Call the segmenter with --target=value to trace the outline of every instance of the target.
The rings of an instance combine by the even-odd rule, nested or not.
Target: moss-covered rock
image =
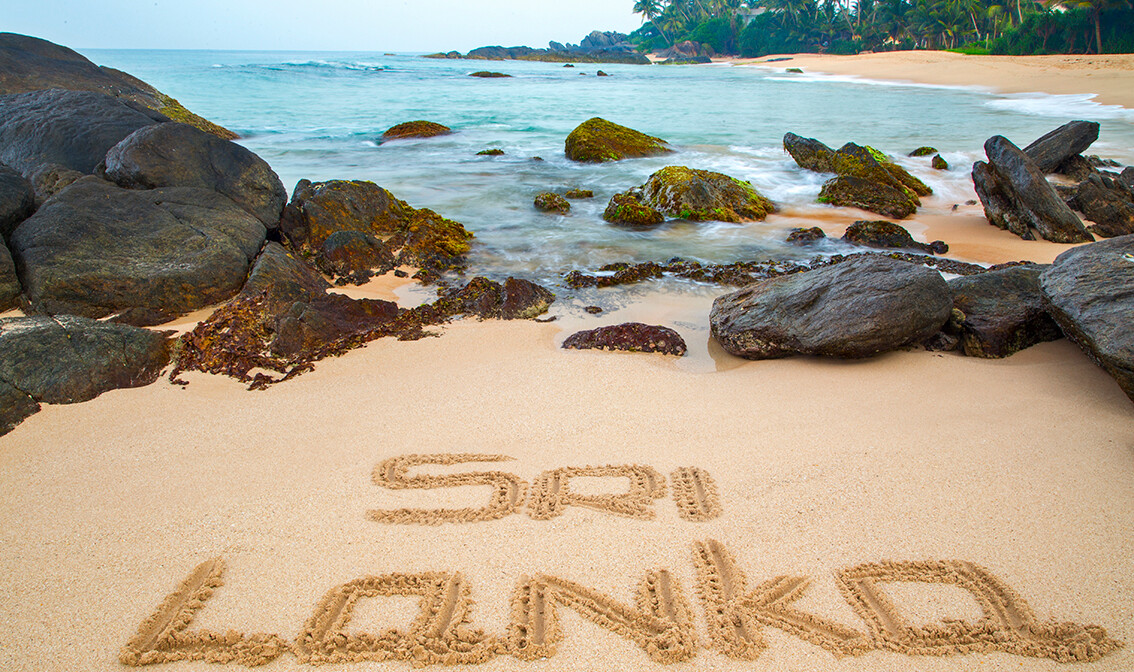
[[[924,146],[916,149],[909,153],[908,156],[913,157],[921,157],[930,156],[938,153],[938,149],[928,146]]]
[[[505,151],[497,148],[493,148],[491,149],[486,149],[476,153],[477,155],[486,156],[500,156],[505,154]]]
[[[693,221],[710,221],[739,222],[765,219],[768,214],[775,211],[774,205],[754,189],[751,184],[720,173],[677,166],[670,166],[653,173],[642,188],[642,202],[665,214]]]
[[[614,224],[633,227],[651,227],[659,225],[665,221],[664,215],[655,209],[641,203],[641,190],[633,189],[626,192],[613,195],[603,215],[604,220]]]
[[[513,76],[504,73],[489,71],[478,71],[470,74],[471,77],[484,78],[509,78]]]
[[[579,162],[595,163],[664,154],[673,151],[666,145],[666,141],[608,121],[601,118],[595,117],[581,124],[570,133],[565,142],[565,153],[569,159]]]
[[[563,196],[550,192],[546,192],[538,195],[534,200],[534,205],[536,209],[545,212],[555,212],[561,214],[567,214],[570,209],[570,204]]]
[[[916,209],[916,203],[905,193],[892,186],[853,176],[839,176],[825,183],[819,195],[819,202],[837,206],[856,207],[897,219],[903,219],[911,215]]]
[[[819,227],[811,227],[809,228],[793,228],[786,239],[787,243],[795,245],[806,245],[827,238],[826,233]]]
[[[950,169],[948,162],[942,157],[938,154],[933,156],[931,160],[931,165],[933,169],[945,171]]]
[[[594,193],[592,190],[578,189],[570,189],[563,195],[569,199],[588,199],[594,197]]]
[[[932,254],[944,254],[948,252],[948,246],[942,241],[937,241],[927,244],[915,241],[906,229],[892,222],[886,221],[872,220],[874,221],[857,221],[848,227],[841,239],[852,244],[875,248],[892,249],[912,249]]]
[[[392,140],[408,138],[426,138],[449,134],[453,131],[448,127],[438,123],[422,120],[400,123],[385,131],[381,138],[383,142]]]
[[[838,175],[862,178],[894,187],[908,194],[917,206],[921,204],[918,196],[930,195],[933,190],[899,166],[888,160],[886,156],[874,148],[848,143],[835,153],[832,159],[832,165]]]
[[[801,168],[815,172],[830,173],[835,172],[832,161],[835,151],[823,143],[813,138],[805,138],[789,132],[783,137],[783,144],[784,148]]]

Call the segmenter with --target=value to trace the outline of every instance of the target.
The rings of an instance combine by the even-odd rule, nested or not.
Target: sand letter
[[[450,665],[483,663],[498,654],[498,641],[469,626],[472,600],[460,574],[434,572],[413,575],[393,574],[363,578],[333,588],[324,595],[295,642],[294,651],[301,662],[313,664],[395,660],[408,661],[418,665],[439,664]],[[420,596],[419,613],[407,632],[390,629],[378,635],[348,631],[354,607],[360,599],[384,596]]]
[[[707,472],[696,467],[683,467],[674,471],[670,476],[672,482],[673,498],[677,506],[679,515],[683,519],[695,522],[702,522],[714,519],[721,515],[722,509],[715,481]]]
[[[656,516],[652,500],[666,496],[665,479],[649,466],[637,465],[608,465],[599,467],[563,468],[543,472],[536,480],[529,503],[529,514],[533,519],[546,520],[562,515],[566,507],[573,505],[595,509],[633,518],[652,519]],[[569,480],[574,477],[594,477],[627,478],[630,484],[627,492],[620,494],[584,495],[572,493]]]
[[[1072,623],[1039,623],[1025,600],[1006,584],[983,567],[963,561],[937,562],[892,562],[860,565],[837,573],[838,587],[855,610],[868,624],[879,646],[911,655],[944,655],[995,651],[1067,662],[1095,661],[1120,647],[1121,643],[1108,637],[1104,628],[1090,625],[1083,626]],[[929,625],[914,625],[905,620],[880,585],[886,582],[912,582],[955,585],[970,592],[982,609],[983,617],[976,623],[953,621]]]
[[[255,634],[247,637],[237,632],[216,633],[205,630],[186,632],[196,612],[223,582],[224,561],[218,558],[200,564],[139,628],[138,632],[121,650],[119,660],[123,665],[138,666],[186,660],[204,661],[212,663],[237,663],[251,667],[265,664],[275,659],[288,648],[278,635]]]
[[[463,486],[488,485],[494,487],[489,503],[482,508],[442,509],[420,509],[406,508],[390,510],[375,509],[367,512],[367,518],[377,522],[399,524],[439,524],[449,522],[460,523],[499,519],[516,512],[522,504],[526,493],[526,483],[513,474],[498,471],[478,472],[432,476],[426,475],[408,476],[409,468],[426,464],[447,465],[471,462],[499,462],[514,459],[503,455],[467,454],[434,454],[430,455],[407,455],[389,459],[378,464],[373,471],[373,483],[391,489],[426,489]]]
[[[564,606],[572,609],[592,622],[630,639],[646,651],[651,659],[659,663],[673,663],[689,659],[695,654],[696,642],[689,606],[680,589],[667,570],[658,570],[649,573],[639,586],[635,607],[629,607],[601,593],[566,580],[543,574],[522,580],[514,592],[508,641],[510,653],[524,661],[554,656],[562,635],[556,607]]]
[[[778,577],[765,582],[752,591],[748,591],[746,578],[728,549],[715,540],[694,543],[694,560],[698,578],[698,592],[704,604],[713,647],[732,658],[755,660],[768,645],[759,631],[762,626],[775,627],[824,648],[839,657],[863,653],[875,648],[868,635],[828,620],[792,609],[789,605],[803,595],[810,581],[804,577]]]

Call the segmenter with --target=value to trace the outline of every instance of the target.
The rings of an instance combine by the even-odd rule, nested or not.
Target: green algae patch
[[[750,183],[733,178],[725,174],[679,166],[669,166],[654,173],[642,188],[642,201],[660,212],[692,221],[718,221],[735,223],[762,220],[775,210],[774,204],[755,189]]]
[[[604,220],[619,225],[640,228],[646,228],[656,226],[664,222],[665,218],[663,214],[655,209],[642,203],[640,199],[640,190],[634,189],[627,192],[613,195],[603,215]]]
[[[663,139],[651,136],[601,118],[595,117],[581,124],[568,135],[565,142],[565,152],[568,158],[576,162],[597,163],[657,155],[672,152]]]
[[[561,214],[567,214],[571,207],[566,198],[557,194],[550,192],[540,193],[535,199],[534,204],[535,208],[544,212],[555,212]]]
[[[449,134],[453,131],[448,127],[438,123],[424,120],[416,120],[395,125],[386,131],[382,136],[382,141],[410,138],[426,138]]]
[[[159,93],[157,97],[161,105],[157,111],[176,122],[184,123],[226,140],[233,140],[239,138],[239,135],[232,131],[214,123],[188,110],[175,99],[167,95]]]

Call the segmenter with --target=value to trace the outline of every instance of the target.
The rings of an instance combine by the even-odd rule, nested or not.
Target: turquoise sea
[[[947,88],[785,72],[787,61],[770,68],[728,65],[684,66],[576,65],[424,59],[420,56],[376,53],[91,50],[83,53],[95,62],[130,72],[175,97],[192,110],[241,134],[240,142],[268,161],[290,190],[299,179],[364,179],[376,182],[416,207],[429,207],[475,231],[477,243],[471,258],[471,271],[498,277],[513,274],[552,283],[565,272],[625,260],[666,260],[675,256],[710,262],[808,256],[782,242],[789,228],[841,215],[814,202],[824,177],[798,169],[780,144],[787,130],[837,146],[851,140],[890,153],[937,192],[925,204],[925,213],[947,213],[953,204],[975,198],[968,172],[988,136],[1001,133],[1022,146],[1069,119],[1094,119],[1103,125],[1100,139],[1089,152],[1134,164],[1134,111],[1093,103],[1088,96],[1000,95],[975,88]],[[643,183],[652,172],[670,163],[714,170],[750,181],[783,209],[767,221],[744,225],[673,222],[651,231],[629,231],[606,224],[600,216],[611,194]],[[669,140],[680,152],[664,157],[597,165],[574,164],[563,156],[563,140],[576,125],[596,115]],[[393,124],[418,119],[437,121],[458,131],[451,136],[378,144],[379,135]],[[531,206],[537,193],[578,187],[595,191],[595,199],[574,201],[569,216],[543,215]],[[930,169],[928,159],[903,158],[921,144],[937,147],[954,169],[945,173]],[[468,74],[486,69],[508,73],[511,79],[479,79]],[[501,148],[504,157],[476,156],[486,148]],[[838,242],[828,242],[824,251],[842,251]],[[612,76],[595,77],[600,68]]]

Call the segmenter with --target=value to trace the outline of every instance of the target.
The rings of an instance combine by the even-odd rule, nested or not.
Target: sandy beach
[[[14,671],[128,669],[119,661],[164,663],[153,669],[189,672],[267,662],[266,671],[299,670],[327,661],[329,670],[405,670],[416,664],[472,666],[483,670],[740,672],[770,670],[980,672],[1134,670],[1134,407],[1112,379],[1068,340],[1040,344],[1000,361],[913,349],[855,362],[804,358],[751,362],[726,355],[708,336],[708,299],[660,299],[594,317],[555,305],[556,323],[461,320],[418,342],[382,340],[318,364],[313,372],[257,393],[230,379],[189,373],[185,388],[163,379],[145,388],[111,391],[88,403],[44,407],[0,441],[0,668]],[[1039,61],[915,53],[840,58],[799,55],[773,66],[1050,93],[1098,93],[1098,102],[1134,106],[1133,57],[1052,57]],[[988,264],[1026,259],[1046,264],[1070,246],[1026,241],[986,224],[980,209],[932,198],[905,225],[919,241],[946,240],[957,259]],[[559,344],[571,331],[635,319],[670,324],[690,343],[689,357],[561,350]],[[422,295],[404,282],[385,277],[349,294],[406,301]],[[864,213],[848,211],[815,223],[836,236]],[[807,215],[788,211],[769,221],[786,228]],[[170,325],[185,331],[204,311]],[[195,655],[224,665],[178,660]]]

